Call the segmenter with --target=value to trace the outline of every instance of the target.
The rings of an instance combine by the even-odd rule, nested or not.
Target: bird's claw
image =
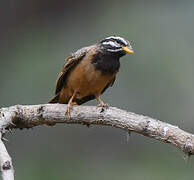
[[[70,102],[67,106],[67,108],[65,114],[66,115],[67,115],[70,121],[71,117],[70,112],[73,106],[78,104],[75,102]]]
[[[70,120],[71,119],[70,110],[70,109],[73,107],[68,105],[67,109],[66,110],[65,115],[67,115],[69,119]]]
[[[98,107],[107,108],[109,107],[109,105],[104,103],[100,103],[99,105],[98,103]]]

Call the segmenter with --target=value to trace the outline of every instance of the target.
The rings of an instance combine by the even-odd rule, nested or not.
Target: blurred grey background
[[[110,35],[117,35],[133,41],[134,55],[128,55],[121,59],[121,68],[114,87],[107,90],[103,96],[103,100],[113,106],[153,117],[178,126],[187,131],[194,133],[194,23],[194,1],[148,1],[105,1],[101,0],[95,1],[86,0],[80,1],[7,0],[0,2],[0,95],[1,107],[19,104],[33,104],[46,103],[54,93],[54,88],[57,75],[64,63],[64,58],[79,48],[92,44]],[[16,172],[16,180],[41,180],[65,179],[82,180],[117,179],[146,180],[189,180],[194,178],[194,159],[185,160],[186,156],[177,149],[169,145],[133,133],[127,142],[126,133],[119,129],[97,126],[88,128],[80,125],[59,125],[53,127],[37,127],[32,130],[16,130],[6,138],[10,139],[6,145],[12,157]],[[94,101],[88,105],[95,105],[98,103]]]

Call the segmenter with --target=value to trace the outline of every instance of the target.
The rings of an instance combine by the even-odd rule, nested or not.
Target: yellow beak
[[[131,49],[128,48],[130,47],[124,46],[121,48],[126,52],[132,54],[135,52]]]

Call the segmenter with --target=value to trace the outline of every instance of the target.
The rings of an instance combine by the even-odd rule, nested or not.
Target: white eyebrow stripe
[[[113,47],[119,47],[121,46],[117,43],[112,41],[106,41],[101,44],[108,45],[109,45]]]
[[[122,48],[118,48],[120,49],[107,49],[107,51],[113,52],[117,52],[122,51]]]
[[[105,39],[116,39],[122,41],[126,46],[128,44],[127,41],[120,37],[116,36],[111,36]]]

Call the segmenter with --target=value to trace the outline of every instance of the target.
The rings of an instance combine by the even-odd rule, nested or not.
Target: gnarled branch
[[[194,135],[184,131],[177,127],[172,125],[146,116],[140,115],[122,110],[114,107],[104,108],[100,108],[92,106],[74,106],[71,112],[71,120],[65,115],[66,107],[68,106],[61,104],[43,104],[41,105],[18,105],[0,109],[0,136],[6,129],[19,128],[30,128],[44,124],[52,126],[58,123],[76,124],[91,125],[96,125],[111,126],[125,130],[129,133],[133,131],[143,135],[166,143],[170,143],[180,149],[188,155],[194,155]],[[2,141],[0,141],[0,163],[3,176],[11,177],[12,178],[3,178],[9,180],[13,180],[13,169],[11,159],[8,154]],[[9,164],[9,166],[5,165]]]

